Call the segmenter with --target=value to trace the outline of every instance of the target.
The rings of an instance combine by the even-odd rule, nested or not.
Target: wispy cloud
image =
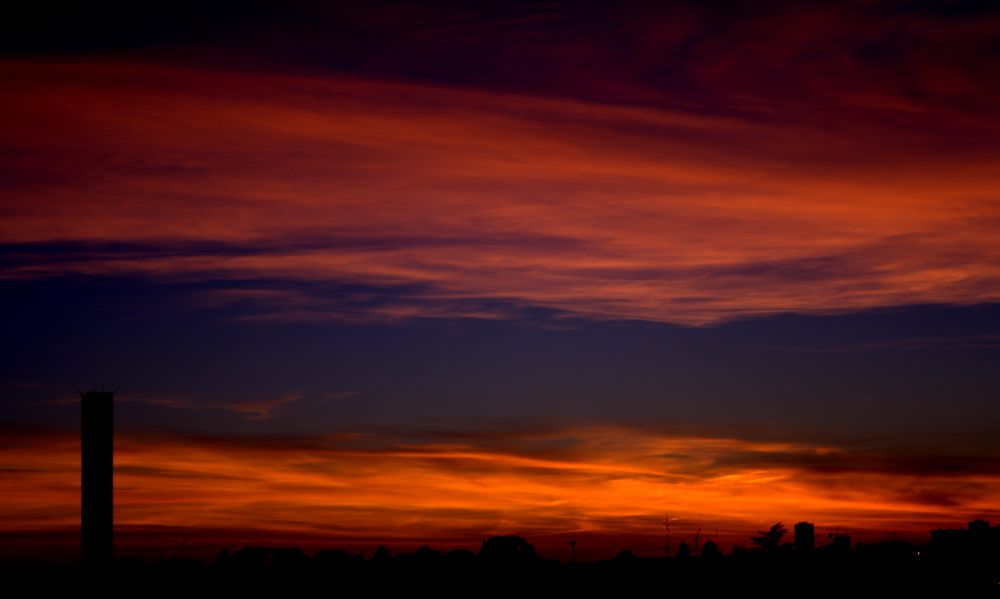
[[[611,427],[449,433],[428,431],[348,432],[312,436],[290,435],[123,434],[116,442],[116,523],[126,527],[158,526],[249,531],[249,536],[282,530],[288,539],[335,533],[341,539],[439,538],[476,541],[490,533],[513,532],[546,536],[573,533],[658,537],[664,510],[686,519],[677,525],[678,535],[701,526],[720,529],[728,540],[738,540],[772,521],[809,518],[822,527],[839,527],[876,537],[888,530],[924,534],[929,527],[1000,515],[991,500],[1000,489],[1000,463],[994,454],[908,451],[898,448],[862,448],[803,442],[750,440],[731,436],[675,435]],[[0,525],[6,529],[31,530],[77,525],[78,445],[73,433],[6,427],[0,453],[0,489],[7,499],[0,509]]]
[[[190,297],[207,307],[223,307],[241,318],[269,320],[389,320],[422,317],[522,318],[529,314],[595,319],[635,319],[694,324],[779,312],[829,313],[916,303],[968,304],[1000,300],[1000,200],[1000,150],[988,120],[928,105],[918,111],[841,105],[836,127],[801,112],[781,119],[773,107],[751,102],[732,113],[635,106],[353,78],[331,74],[313,77],[196,69],[112,61],[76,63],[5,61],[0,70],[18,92],[3,99],[3,117],[16,167],[0,189],[0,239],[5,260],[0,276],[10,279],[69,275],[138,277],[158,281],[212,285]]]
[[[222,401],[191,399],[171,397],[147,397],[123,398],[118,401],[144,404],[160,408],[183,410],[218,410],[232,412],[241,415],[250,420],[264,420],[272,417],[272,412],[280,407],[303,399],[304,393],[297,391],[290,391],[274,397],[250,399],[238,399]],[[331,395],[334,397],[348,397],[353,396],[354,392],[345,392]],[[61,403],[75,402],[75,400],[57,400]]]
[[[272,399],[258,400],[253,400],[242,402],[231,402],[221,405],[225,409],[243,414],[250,419],[266,419],[270,417],[272,410],[283,405],[300,400],[304,395],[299,392],[291,392]]]

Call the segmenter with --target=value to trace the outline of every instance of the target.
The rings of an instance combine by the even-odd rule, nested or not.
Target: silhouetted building
[[[984,554],[995,554],[1000,553],[1000,528],[990,526],[990,522],[985,520],[973,520],[968,523],[968,527],[963,529],[935,529],[931,531],[931,547],[937,554],[969,554],[973,553]]]
[[[815,535],[814,524],[802,521],[794,525],[794,545],[796,550],[800,552],[812,552],[815,548]]]
[[[973,520],[968,523],[968,531],[975,533],[982,533],[990,530],[990,522],[987,520],[983,520]]]
[[[113,560],[113,392],[91,391],[81,395],[81,542],[83,571],[87,576],[99,575],[107,571]]]

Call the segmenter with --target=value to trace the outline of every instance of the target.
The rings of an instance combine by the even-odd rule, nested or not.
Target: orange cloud
[[[334,76],[291,76],[121,62],[6,61],[0,67],[8,92],[0,100],[10,170],[0,191],[0,238],[12,260],[0,273],[6,279],[72,274],[147,277],[159,280],[218,283],[197,300],[208,305],[238,303],[253,318],[382,320],[426,316],[508,317],[527,307],[600,320],[621,318],[699,324],[741,316],[782,312],[834,312],[913,303],[978,303],[1000,299],[1000,202],[1000,155],[994,123],[929,107],[841,107],[831,120],[748,105],[735,116],[611,105]]]
[[[171,535],[143,537],[163,551],[175,548],[182,531],[217,548],[237,538],[245,543],[268,539],[314,546],[384,542],[406,545],[430,540],[472,546],[490,534],[515,533],[553,543],[575,537],[595,539],[592,550],[608,551],[630,541],[634,550],[662,547],[663,513],[678,518],[671,532],[686,539],[699,527],[718,533],[725,543],[748,543],[748,535],[773,522],[809,519],[822,529],[838,527],[862,539],[881,539],[889,530],[924,541],[928,529],[998,513],[990,501],[1000,489],[1000,462],[974,456],[906,456],[821,445],[705,436],[672,436],[614,426],[529,432],[451,435],[345,433],[321,437],[207,436],[132,433],[119,436],[116,446],[116,524],[126,547],[145,531],[176,531]],[[79,461],[76,434],[11,430],[0,452],[1,529],[9,534],[72,529],[78,525]]]

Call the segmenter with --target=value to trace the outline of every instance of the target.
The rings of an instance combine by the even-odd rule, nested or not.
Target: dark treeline
[[[494,537],[484,541],[478,552],[461,549],[444,552],[425,546],[412,552],[394,554],[382,545],[368,557],[333,548],[310,555],[295,547],[254,547],[221,552],[210,562],[177,558],[152,561],[118,557],[105,577],[90,577],[74,572],[22,565],[2,573],[10,583],[15,578],[30,579],[35,589],[58,585],[91,587],[98,592],[136,596],[212,596],[266,595],[278,597],[356,595],[360,593],[373,596],[422,594],[475,596],[501,593],[533,596],[601,593],[613,596],[636,594],[701,597],[724,596],[971,597],[1000,595],[1000,527],[935,531],[929,545],[892,541],[852,545],[846,536],[834,536],[825,544],[783,542],[784,528],[780,523],[752,539],[751,547],[736,546],[726,555],[710,540],[695,548],[681,542],[670,557],[641,557],[624,550],[613,559],[590,562],[562,562],[540,556],[528,541],[518,536]]]

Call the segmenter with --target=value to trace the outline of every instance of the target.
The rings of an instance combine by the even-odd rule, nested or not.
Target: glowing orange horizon
[[[464,436],[458,440],[411,440],[365,434],[345,434],[311,438],[223,437],[121,434],[116,445],[116,526],[121,530],[183,529],[193,536],[240,530],[246,539],[281,537],[286,543],[411,542],[417,538],[470,545],[491,534],[517,534],[541,538],[598,537],[662,537],[664,512],[678,518],[672,532],[683,539],[699,527],[721,534],[727,541],[749,543],[749,535],[775,521],[813,520],[821,530],[837,528],[875,538],[890,531],[921,536],[933,527],[952,526],[996,512],[989,502],[1000,490],[1000,475],[987,467],[984,472],[910,471],[884,463],[890,456],[855,453],[839,447],[694,436],[669,436],[631,429],[598,427],[500,435]],[[0,483],[0,529],[9,533],[72,529],[79,524],[79,445],[73,433],[16,434],[0,450],[0,466],[6,474]]]

